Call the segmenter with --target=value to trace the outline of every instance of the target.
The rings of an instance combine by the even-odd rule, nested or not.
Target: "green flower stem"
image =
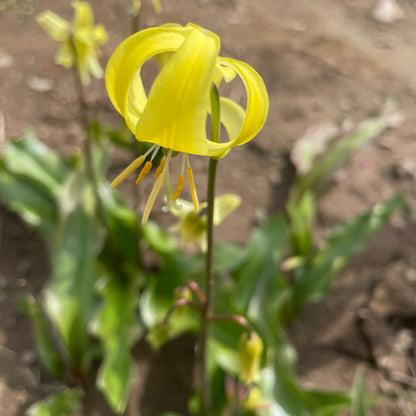
[[[76,47],[74,41],[71,36],[70,42],[72,49],[75,64],[73,68],[74,78],[74,82],[76,86],[81,113],[81,121],[85,131],[84,156],[85,156],[86,172],[92,187],[96,199],[97,209],[97,213],[101,219],[105,224],[107,223],[105,213],[98,191],[98,184],[93,165],[92,147],[92,143],[89,108],[85,98],[84,88],[80,77],[79,68],[79,62]]]
[[[136,10],[134,10],[134,6],[132,4],[132,24],[131,28],[132,34],[133,34],[139,31],[140,18],[141,6],[141,2],[138,2],[138,5],[136,6]]]
[[[211,382],[207,368],[207,347],[209,336],[210,316],[212,315],[214,290],[215,286],[214,277],[212,268],[213,260],[213,224],[216,174],[218,160],[211,158],[209,164],[207,206],[207,243],[206,262],[205,285],[205,293],[206,301],[203,306],[201,316],[201,328],[199,350],[200,382],[202,393],[202,408],[204,416],[210,416],[212,412],[211,393]],[[211,91],[211,141],[218,143],[220,134],[220,106],[218,88],[212,84]]]

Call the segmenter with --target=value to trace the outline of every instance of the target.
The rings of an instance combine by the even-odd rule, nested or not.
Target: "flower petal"
[[[141,80],[140,75],[140,69],[146,60],[155,55],[165,52],[174,51],[180,47],[184,40],[185,28],[178,25],[169,25],[146,29],[131,36],[120,44],[109,60],[106,68],[105,77],[106,87],[111,101],[119,113],[125,117],[128,125],[128,118],[132,116],[137,118],[142,112],[146,104],[147,100]],[[132,113],[127,115],[127,110]]]
[[[70,26],[68,22],[56,14],[50,11],[45,11],[38,16],[36,20],[45,31],[50,36],[55,40],[64,42],[68,40],[70,31]]]
[[[238,135],[244,123],[245,118],[246,114],[243,108],[238,104],[230,99],[221,96],[220,102],[221,116],[221,122],[224,126],[227,132],[230,141],[233,141]]]
[[[74,58],[72,49],[68,41],[62,45],[62,46],[58,52],[55,57],[55,62],[60,65],[64,66],[66,68],[71,68],[74,63]]]
[[[250,66],[244,62],[228,58],[220,57],[218,61],[223,65],[228,66],[235,70],[242,80],[245,86],[247,93],[247,97],[246,118],[238,135],[232,139],[228,146],[232,147],[244,144],[253,138],[260,130],[263,126],[267,118],[269,103],[267,91],[263,81],[259,74]]]
[[[214,203],[214,215],[213,222],[216,227],[239,206],[241,202],[241,198],[235,194],[225,194],[215,198]]]
[[[138,122],[135,134],[138,140],[148,141],[175,151],[203,155],[207,155],[206,124],[206,118],[209,107],[209,91],[220,45],[219,38],[211,32],[205,31],[199,28],[194,27],[187,34],[185,40],[182,45],[162,69],[152,86],[145,109]]]
[[[74,9],[75,13],[73,24],[75,33],[80,30],[87,28],[91,28],[94,24],[94,17],[92,9],[88,2],[80,1],[75,1],[71,3]]]

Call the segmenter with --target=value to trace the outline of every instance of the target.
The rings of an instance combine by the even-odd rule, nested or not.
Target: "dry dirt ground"
[[[416,373],[416,245],[415,200],[416,148],[414,116],[416,108],[416,3],[411,0],[396,0],[402,12],[393,22],[383,23],[372,17],[379,0],[256,0],[162,0],[165,12],[156,16],[149,1],[143,0],[142,27],[165,22],[196,23],[218,33],[222,40],[222,54],[245,60],[257,69],[263,77],[270,93],[270,115],[265,128],[250,146],[233,150],[220,165],[218,193],[235,192],[243,196],[243,203],[234,217],[227,220],[218,232],[218,239],[246,240],[260,208],[271,212],[283,206],[291,171],[284,156],[309,127],[328,121],[356,123],[381,111],[387,101],[393,101],[404,119],[401,125],[388,131],[357,153],[337,177],[337,183],[321,199],[319,205],[319,231],[322,236],[335,224],[371,207],[396,191],[404,192],[409,207],[406,217],[396,218],[335,282],[329,296],[321,303],[308,306],[289,332],[299,351],[298,375],[305,385],[327,389],[350,388],[356,367],[362,366],[365,370],[367,388],[380,396],[379,404],[372,414],[378,416],[415,415]],[[67,154],[81,141],[82,132],[77,121],[77,109],[71,75],[52,61],[58,45],[47,37],[34,21],[34,16],[47,8],[69,19],[71,14],[70,1],[36,0],[1,0],[0,6],[0,108],[4,116],[6,137],[18,136],[29,126],[35,127],[41,140]],[[39,291],[49,272],[44,244],[14,214],[0,207],[0,416],[22,415],[29,403],[47,391],[47,380],[40,371],[33,347],[29,322],[15,310],[17,297],[27,289]],[[160,396],[173,409],[182,410],[185,405],[182,397],[190,383],[179,384],[177,393],[168,396],[169,387],[190,374],[192,352],[185,339],[143,364],[141,390],[135,393],[133,400],[141,403],[142,415],[156,415],[162,410]],[[91,0],[98,21],[105,24],[111,38],[103,49],[102,64],[106,62],[116,45],[129,35],[130,21],[126,11],[129,1]],[[93,82],[86,96],[95,113],[108,122],[116,124],[119,120],[107,98],[102,80]],[[118,153],[113,158],[112,174],[128,162],[126,154]],[[204,161],[195,160],[197,181],[201,182],[205,169]],[[165,214],[155,213],[152,219],[166,221]],[[146,401],[141,398],[143,392],[148,393]]]

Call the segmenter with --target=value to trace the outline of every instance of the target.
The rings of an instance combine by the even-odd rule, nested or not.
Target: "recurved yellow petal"
[[[56,14],[50,11],[45,11],[38,16],[36,20],[45,31],[50,36],[55,40],[64,42],[69,39],[70,31],[70,26],[68,22]]]
[[[126,119],[131,116],[136,117],[141,114],[147,101],[146,97],[140,77],[140,68],[146,61],[153,56],[166,52],[174,51],[182,45],[184,38],[185,28],[178,25],[166,25],[161,27],[147,29],[131,36],[121,43],[113,54],[108,62],[105,74],[105,81],[109,97],[118,112],[122,114]]]
[[[219,63],[235,70],[242,80],[245,86],[247,93],[247,98],[246,117],[242,127],[237,137],[233,138],[229,145],[232,147],[246,143],[254,137],[261,129],[266,121],[269,107],[269,103],[267,91],[263,81],[259,74],[250,66],[244,62],[229,58],[219,57]]]

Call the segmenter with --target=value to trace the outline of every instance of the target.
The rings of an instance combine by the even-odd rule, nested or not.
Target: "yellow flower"
[[[268,96],[263,80],[254,69],[244,62],[219,56],[220,40],[217,35],[191,23],[184,27],[176,24],[167,24],[160,27],[146,29],[133,35],[121,43],[108,62],[105,77],[108,94],[114,106],[125,119],[127,125],[134,134],[137,140],[154,144],[146,154],[139,157],[113,181],[112,188],[117,185],[149,158],[138,178],[138,183],[150,171],[153,159],[161,147],[165,150],[166,158],[162,159],[162,165],[156,173],[157,178],[143,214],[142,223],[146,222],[158,193],[164,183],[169,207],[173,205],[180,193],[185,179],[184,173],[186,167],[195,211],[199,209],[188,153],[216,158],[223,158],[232,147],[244,144],[253,138],[265,123],[268,111]],[[228,135],[228,142],[215,143],[207,138],[206,127],[207,116],[210,110],[210,90],[212,82],[219,86],[223,78],[229,83],[237,73],[241,79],[247,91],[247,103],[245,109],[229,98],[220,97],[221,121]],[[164,53],[164,65],[152,85],[148,96],[146,96],[141,77],[141,67],[150,58]],[[183,153],[181,174],[175,192],[172,191],[169,172],[169,162],[176,152]]]
[[[87,2],[79,1],[73,1],[72,5],[75,11],[74,21],[72,25],[61,17],[50,11],[46,11],[42,13],[37,17],[37,21],[48,34],[54,39],[64,43],[55,57],[55,62],[67,68],[71,68],[78,61],[78,70],[81,80],[84,85],[88,85],[90,81],[90,74],[97,78],[103,77],[103,70],[100,65],[97,57],[99,53],[98,46],[106,42],[108,37],[105,29],[103,25],[94,25],[94,15],[91,7]],[[76,58],[74,55],[74,46],[76,53]]]
[[[182,242],[191,245],[195,244],[199,245],[202,251],[206,251],[206,245],[207,215],[204,209],[208,206],[206,202],[200,203],[200,211],[196,212],[195,213],[193,204],[184,200],[178,200],[179,204],[179,208],[171,207],[170,212],[180,220],[170,228],[172,231],[178,233]],[[241,204],[241,199],[238,195],[232,194],[226,194],[215,198],[214,203],[214,215],[213,222],[216,227]]]

